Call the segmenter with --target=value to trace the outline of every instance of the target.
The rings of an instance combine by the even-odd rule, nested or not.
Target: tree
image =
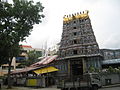
[[[95,72],[95,68],[92,66],[90,66],[89,69],[90,72]]]
[[[109,66],[108,71],[108,73],[115,73],[115,71],[116,71],[113,67]]]
[[[30,51],[28,54],[28,60],[26,60],[30,63],[27,65],[30,65],[38,61],[38,57],[41,57],[42,55],[42,51],[40,54],[38,51],[32,50],[34,51]]]
[[[20,50],[19,43],[20,41],[24,41],[30,34],[33,28],[34,23],[35,24],[39,24],[41,22],[41,18],[45,17],[44,16],[43,14],[40,14],[41,11],[42,13],[44,8],[40,2],[34,3],[33,1],[21,0],[13,0],[13,3],[11,4],[7,2],[3,2],[0,0],[0,55],[0,66],[3,63],[7,62],[9,63],[8,78],[8,87],[11,87],[10,82],[9,84],[10,78],[10,70],[12,59],[13,57],[18,55]]]
[[[28,59],[22,62],[19,66],[23,67],[28,66],[29,66],[34,63],[38,61],[38,57],[41,57],[42,56],[42,52],[41,51],[37,51],[34,50],[30,51],[26,54],[28,54]]]

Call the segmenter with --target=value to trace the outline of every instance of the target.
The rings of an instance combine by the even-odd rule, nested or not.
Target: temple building
[[[63,18],[63,29],[62,38],[60,44],[58,55],[58,66],[55,66],[60,70],[58,75],[64,76],[68,75],[69,76],[73,75],[73,76],[77,75],[81,75],[86,72],[88,72],[90,67],[93,67],[100,70],[101,66],[102,55],[100,54],[99,47],[97,42],[92,28],[91,21],[88,14],[90,12],[86,11],[84,11],[82,12],[70,15],[65,15]]]

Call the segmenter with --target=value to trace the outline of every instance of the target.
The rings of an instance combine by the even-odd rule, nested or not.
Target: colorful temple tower
[[[91,21],[88,14],[88,11],[84,11],[81,13],[77,13],[70,15],[65,15],[63,18],[63,30],[62,37],[61,41],[58,55],[59,55],[58,61],[59,60],[60,60],[62,65],[62,74],[65,75],[81,75],[85,72],[89,71],[90,67],[95,67],[93,68],[100,69],[101,67],[101,61],[102,57],[99,51],[99,47],[97,42],[92,28]]]

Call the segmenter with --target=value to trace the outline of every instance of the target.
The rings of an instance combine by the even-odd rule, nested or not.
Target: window
[[[73,29],[76,29],[76,27],[73,27]]]
[[[75,37],[77,34],[77,32],[72,33],[74,34]]]
[[[73,22],[76,23],[76,21]]]
[[[77,40],[73,40],[73,44],[77,44]]]
[[[95,80],[96,79],[100,80],[100,78],[98,74],[92,74],[92,76]]]
[[[77,50],[73,50],[73,54],[76,55],[77,53],[78,55]]]
[[[81,23],[81,19],[79,19],[80,24]]]

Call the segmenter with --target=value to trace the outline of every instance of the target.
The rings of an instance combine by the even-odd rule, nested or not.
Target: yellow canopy
[[[41,74],[46,73],[57,71],[58,71],[58,69],[52,66],[48,67],[35,70],[33,71],[37,74]]]

